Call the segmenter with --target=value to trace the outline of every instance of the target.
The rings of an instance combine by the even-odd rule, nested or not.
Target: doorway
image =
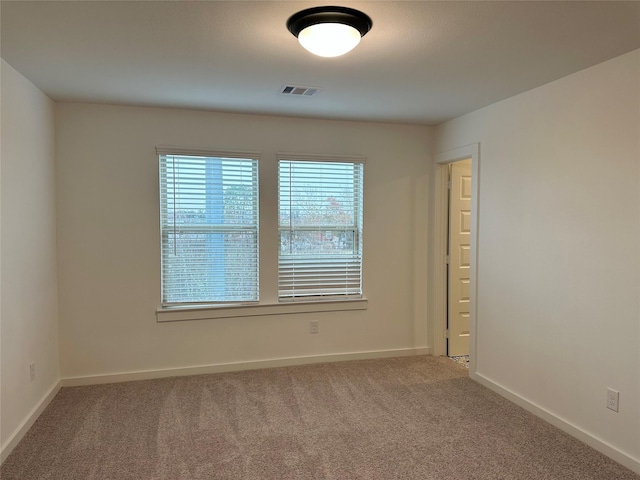
[[[478,236],[479,144],[473,144],[436,155],[433,244],[433,309],[434,355],[443,355],[453,357],[469,355],[469,366],[471,375],[475,374],[476,357],[475,353],[476,317],[477,240]]]

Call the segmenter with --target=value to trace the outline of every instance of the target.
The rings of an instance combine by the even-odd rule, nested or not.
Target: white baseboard
[[[59,391],[61,387],[61,381],[57,381],[49,390],[35,407],[31,411],[26,418],[13,433],[1,448],[0,455],[0,464],[4,462],[9,455],[35,422]]]
[[[585,431],[573,424],[547,410],[524,398],[505,387],[476,372],[470,372],[470,377],[474,380],[547,422],[586,444],[636,473],[640,474],[640,459],[636,459],[615,447]]]
[[[63,378],[61,382],[63,387],[69,387],[152,379],[179,376],[184,376],[238,371],[320,363],[395,357],[421,355],[431,355],[431,346],[421,348],[414,348],[360,352],[293,357],[245,362],[238,362],[190,367],[163,369],[99,375]]]

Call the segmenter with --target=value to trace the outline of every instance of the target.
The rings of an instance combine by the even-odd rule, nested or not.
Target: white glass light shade
[[[361,39],[361,34],[357,29],[348,25],[339,23],[322,23],[315,24],[303,29],[298,36],[299,43],[307,50],[316,55],[324,57],[335,57],[346,54],[358,45]]]

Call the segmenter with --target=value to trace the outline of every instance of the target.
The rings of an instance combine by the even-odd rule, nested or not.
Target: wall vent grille
[[[281,87],[279,91],[281,95],[289,96],[302,97],[313,97],[317,95],[320,91],[321,87],[304,86],[287,84]]]

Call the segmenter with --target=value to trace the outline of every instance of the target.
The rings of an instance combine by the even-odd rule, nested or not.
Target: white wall
[[[1,74],[1,222],[0,255],[2,264],[1,277],[1,422],[0,434],[3,457],[8,453],[23,426],[35,417],[31,415],[58,385],[60,377],[59,373],[55,206],[54,139],[54,103],[2,59]],[[29,363],[36,361],[36,379],[30,382]]]
[[[437,153],[480,141],[477,325],[477,373],[480,379],[504,388],[621,453],[629,465],[640,472],[640,126],[640,51],[633,52],[446,123],[436,129]],[[605,409],[606,387],[620,390],[620,413]]]
[[[427,347],[425,291],[427,192],[431,148],[429,127],[312,120],[178,110],[60,103],[56,107],[58,233],[61,369],[65,378],[299,357]],[[262,300],[273,300],[275,293],[277,250],[276,206],[277,200],[276,152],[359,154],[366,156],[364,222],[364,287],[369,309],[361,311],[253,317],[162,323],[156,323],[155,310],[160,304],[158,174],[155,145],[172,145],[258,151],[262,153],[260,164],[261,278]],[[320,320],[320,335],[309,335],[310,319]]]

